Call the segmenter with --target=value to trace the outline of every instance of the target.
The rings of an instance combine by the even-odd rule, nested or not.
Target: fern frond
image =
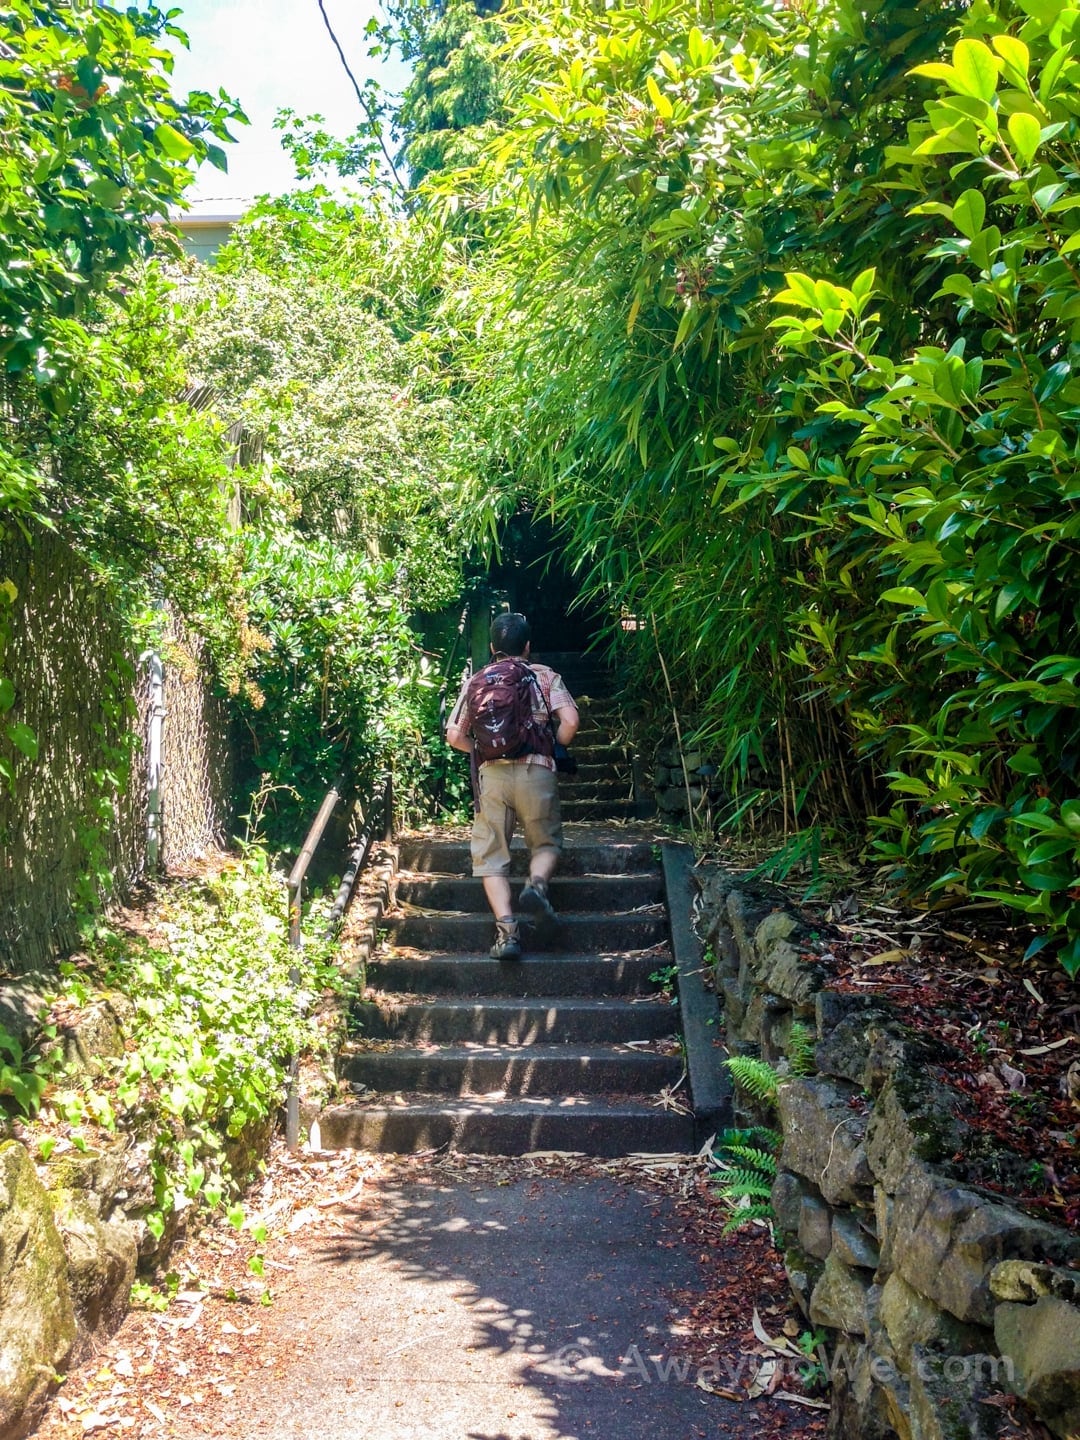
[[[753,1184],[770,1192],[774,1177],[749,1166],[732,1165],[715,1176],[722,1194],[733,1187]]]
[[[748,1133],[746,1143],[752,1144],[765,1150],[771,1155],[778,1154],[783,1143],[783,1137],[781,1133],[762,1126],[751,1128]]]
[[[715,1149],[719,1152],[738,1144],[759,1144],[770,1151],[779,1149],[783,1138],[778,1132],[763,1126],[756,1125],[745,1128],[731,1128],[720,1131],[716,1138]]]
[[[814,1035],[807,1026],[800,1021],[796,1021],[791,1025],[786,1050],[792,1073],[798,1076],[807,1076],[816,1073],[815,1040]]]
[[[764,1150],[749,1146],[731,1146],[723,1157],[725,1161],[730,1157],[746,1166],[775,1178],[777,1170],[777,1159],[774,1155]]]
[[[771,1199],[771,1185],[767,1179],[754,1171],[733,1170],[724,1176],[716,1192],[720,1199],[730,1202],[748,1196],[764,1200]]]
[[[734,1129],[723,1132],[720,1145],[711,1158],[717,1170],[714,1194],[736,1212],[723,1228],[725,1234],[750,1220],[771,1218],[771,1191],[777,1172],[777,1155],[783,1137],[765,1127],[758,1126],[743,1130]],[[750,1063],[759,1068],[764,1062],[757,1061]]]
[[[757,1100],[769,1104],[775,1104],[776,1100],[780,1076],[774,1067],[767,1062],[758,1058],[746,1056],[732,1056],[724,1062],[738,1085]]]
[[[728,1220],[723,1227],[722,1234],[729,1234],[758,1219],[771,1220],[771,1210],[769,1206],[751,1204],[737,1210]]]

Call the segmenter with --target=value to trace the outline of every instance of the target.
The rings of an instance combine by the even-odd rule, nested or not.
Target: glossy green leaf
[[[1015,113],[1009,116],[1007,127],[1017,158],[1023,167],[1030,164],[1038,149],[1041,141],[1042,129],[1040,123],[1034,116],[1024,113]]]
[[[13,722],[6,727],[6,734],[13,745],[25,756],[31,760],[37,760],[39,752],[39,747],[37,738],[33,730],[23,722]]]
[[[1002,34],[993,36],[991,42],[993,48],[1004,62],[1005,72],[1014,84],[1026,80],[1030,65],[1030,52],[1028,46],[1021,40],[1011,35]]]
[[[893,587],[882,592],[882,600],[893,603],[925,609],[925,599],[921,593],[912,587]]]
[[[155,128],[154,135],[158,144],[166,155],[171,159],[179,161],[185,161],[193,155],[195,147],[191,140],[169,123],[161,123]]]
[[[988,101],[995,97],[999,75],[998,63],[990,49],[981,41],[972,39],[962,39],[954,48],[952,58],[954,74],[950,83],[961,93]]]

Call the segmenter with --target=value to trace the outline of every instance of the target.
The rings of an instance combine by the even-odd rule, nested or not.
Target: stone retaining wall
[[[787,1077],[779,1089],[780,1167],[773,1193],[776,1235],[796,1300],[810,1327],[825,1330],[833,1385],[829,1433],[833,1440],[987,1440],[1001,1431],[1003,1391],[1020,1395],[1057,1437],[1080,1435],[1080,1235],[1026,1216],[994,1195],[950,1176],[950,1161],[967,1139],[950,1092],[933,1078],[933,1065],[943,1050],[910,1030],[882,998],[833,991],[819,959],[823,946],[780,899],[755,894],[722,870],[703,875],[701,927],[717,958],[717,979],[730,1053],[758,1055],[786,1071],[793,1023],[805,1025],[814,1039],[814,1074]],[[736,1092],[739,1120],[777,1124]]]
[[[159,1263],[182,1230],[183,1216],[176,1214],[160,1241],[149,1230],[143,1218],[155,1205],[147,1145],[123,1133],[102,1138],[102,1143],[83,1152],[70,1145],[59,1146],[43,1161],[18,1140],[4,1137],[0,1127],[0,1440],[20,1440],[37,1425],[50,1392],[65,1372],[91,1354],[96,1342],[117,1329],[129,1309],[131,1287],[140,1263]],[[69,1061],[94,1069],[96,1058],[119,1053],[124,1044],[124,1018],[130,1007],[123,995],[99,995],[80,1011],[77,1023],[60,1035]],[[274,1122],[265,1118],[248,1126],[225,1150],[232,1171],[239,1179],[253,1174],[268,1145]]]
[[[54,1151],[47,1161],[37,1161],[17,1139],[0,1140],[0,1440],[19,1440],[33,1428],[58,1377],[90,1351],[96,1334],[114,1331],[126,1312],[140,1254],[152,1254],[156,1245],[139,1216],[154,1205],[146,1149],[118,1136],[105,1147],[83,1153],[71,1146]],[[100,996],[83,1010],[76,1025],[61,1035],[69,1061],[91,1065],[94,1057],[120,1053],[127,1002],[121,997]]]

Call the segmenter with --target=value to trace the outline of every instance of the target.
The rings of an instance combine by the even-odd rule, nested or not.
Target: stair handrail
[[[374,838],[376,820],[381,818],[385,839],[392,840],[394,824],[394,791],[392,770],[388,770],[380,777],[374,798],[368,799],[366,820],[362,801],[357,799],[355,806],[360,818],[361,832],[339,887],[326,932],[327,937],[333,934],[350,899],[357,880],[368,858]],[[287,880],[288,928],[288,944],[294,950],[302,949],[303,884],[309,867],[338,803],[346,793],[346,782],[340,776],[326,793]],[[286,1102],[286,1144],[294,1154],[299,1146],[299,1053],[289,1057]],[[294,990],[299,989],[301,979],[299,968],[294,965],[289,969],[289,980]]]
[[[358,878],[366,865],[375,839],[377,829],[381,824],[383,840],[392,841],[394,832],[393,799],[394,793],[392,772],[388,771],[381,778],[374,798],[368,801],[366,814],[363,800],[358,798],[354,806],[354,820],[360,828],[354,831],[357,837],[339,887],[324,933],[327,940],[334,935],[350,900]]]

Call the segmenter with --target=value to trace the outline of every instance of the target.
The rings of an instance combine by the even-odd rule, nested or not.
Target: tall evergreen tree
[[[507,82],[496,55],[506,35],[500,0],[450,0],[434,3],[407,3],[389,6],[392,24],[388,37],[406,60],[414,61],[414,72],[394,121],[401,144],[400,158],[407,165],[413,189],[434,173],[471,166],[507,114]]]

